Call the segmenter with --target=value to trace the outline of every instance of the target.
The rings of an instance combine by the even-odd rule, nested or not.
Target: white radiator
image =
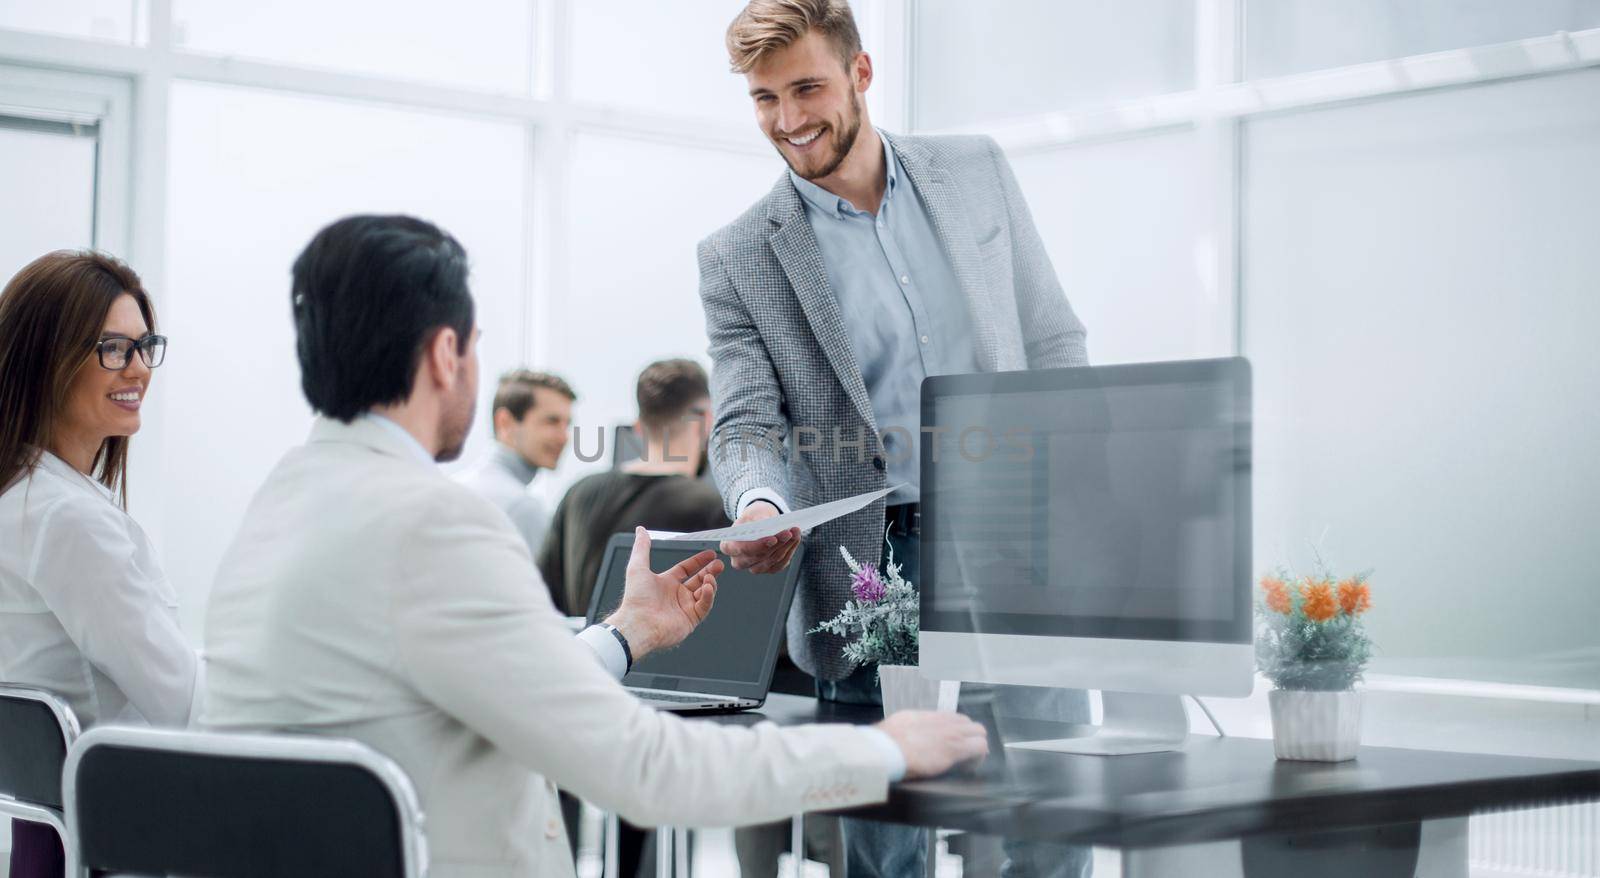
[[[1531,809],[1481,812],[1472,816],[1469,828],[1469,860],[1473,878],[1600,878],[1600,803],[1587,803]]]

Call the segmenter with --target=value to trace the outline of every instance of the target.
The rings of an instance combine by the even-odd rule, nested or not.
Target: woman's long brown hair
[[[62,251],[48,253],[22,268],[0,293],[0,493],[31,471],[41,450],[52,447],[52,429],[65,406],[74,380],[83,367],[99,368],[93,354],[112,304],[123,294],[133,295],[150,330],[155,331],[154,309],[138,275],[118,258],[94,251]],[[126,462],[129,437],[113,436],[104,440],[96,456],[91,474],[126,504]]]

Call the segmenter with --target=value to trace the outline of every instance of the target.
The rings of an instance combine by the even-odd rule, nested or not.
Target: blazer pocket
[[[978,246],[981,250],[987,248],[1005,233],[1005,225],[999,225],[979,236],[978,241]]]
[[[1009,237],[1003,229],[987,242],[979,246],[980,263],[990,287],[1008,291],[1012,278],[1012,252]]]

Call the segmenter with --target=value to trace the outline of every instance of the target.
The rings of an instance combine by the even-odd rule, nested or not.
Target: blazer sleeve
[[[636,823],[714,826],[767,822],[807,810],[881,801],[887,795],[888,767],[869,730],[845,726],[777,727],[767,722],[749,729],[692,722],[644,707],[605,672],[593,652],[567,632],[508,527],[479,510],[462,506],[413,521],[400,542],[410,576],[393,591],[392,619],[401,664],[421,696],[556,785]]]
[[[988,147],[999,178],[1011,233],[1015,290],[1029,367],[1034,369],[1087,365],[1086,329],[1074,312],[1059,282],[1011,166],[996,143],[989,139]]]
[[[699,244],[700,289],[713,364],[711,380],[715,417],[709,448],[712,468],[729,520],[737,518],[739,500],[749,489],[767,487],[788,499],[787,440],[791,427],[783,403],[784,395],[777,373],[752,314],[737,294],[730,272],[711,240]]]

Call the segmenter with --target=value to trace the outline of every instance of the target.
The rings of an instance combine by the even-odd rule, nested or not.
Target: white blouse
[[[175,591],[159,564],[153,546],[137,523],[116,504],[110,491],[47,451],[32,470],[0,495],[0,682],[49,689],[68,701],[85,729],[99,723],[144,723],[172,727],[187,726],[202,686],[196,684],[201,664],[179,628]]]

